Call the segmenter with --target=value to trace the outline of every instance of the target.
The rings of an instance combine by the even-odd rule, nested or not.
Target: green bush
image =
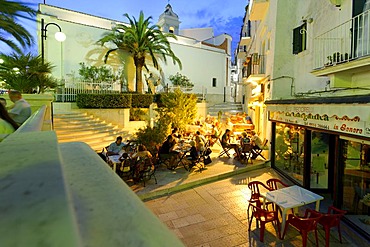
[[[81,108],[108,108],[106,109],[113,108],[130,108],[131,106],[131,94],[78,94],[76,98],[76,102],[78,107]]]
[[[153,102],[154,97],[153,94],[134,94],[136,93],[132,94],[131,106],[134,108],[149,108],[149,107]]]
[[[131,108],[130,111],[130,121],[148,121],[149,119],[148,113],[148,109],[135,108]]]

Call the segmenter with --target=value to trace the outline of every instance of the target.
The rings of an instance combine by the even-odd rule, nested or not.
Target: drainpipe
[[[291,96],[296,96],[295,89],[294,81],[294,77],[288,76],[281,76],[276,78],[270,79],[270,81],[279,80],[277,79],[282,79],[286,78],[291,79]]]

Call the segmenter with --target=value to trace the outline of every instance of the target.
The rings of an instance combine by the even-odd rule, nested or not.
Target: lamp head
[[[66,35],[62,32],[56,32],[55,35],[55,39],[60,42],[62,42],[66,40]]]

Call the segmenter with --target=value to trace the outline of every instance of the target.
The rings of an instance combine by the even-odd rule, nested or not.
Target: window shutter
[[[293,30],[293,54],[297,54],[301,51],[302,47],[301,48],[302,42],[302,36],[300,32],[301,28],[302,27],[298,27],[294,29]]]

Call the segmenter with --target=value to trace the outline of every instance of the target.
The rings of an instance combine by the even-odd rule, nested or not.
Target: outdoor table
[[[113,155],[107,156],[107,160],[109,164],[109,162],[113,165],[112,168],[115,173],[116,171],[117,164],[119,164],[122,162],[118,159],[123,155],[120,154],[118,155]]]
[[[190,147],[191,149],[190,145],[184,144],[185,145],[180,145],[175,147],[174,151],[178,152],[179,154],[179,158],[177,164],[178,167],[181,163],[182,164],[186,171],[187,170],[188,170],[186,166],[183,161],[186,157],[189,152],[190,152]]]
[[[282,215],[281,234],[284,230],[286,221],[287,212],[289,209],[293,209],[295,213],[299,206],[301,206],[312,203],[316,202],[315,210],[319,212],[320,201],[323,197],[301,187],[296,185],[292,185],[294,186],[287,187],[280,189],[260,194],[264,199],[263,205],[265,205],[266,200],[274,203],[282,209]]]

